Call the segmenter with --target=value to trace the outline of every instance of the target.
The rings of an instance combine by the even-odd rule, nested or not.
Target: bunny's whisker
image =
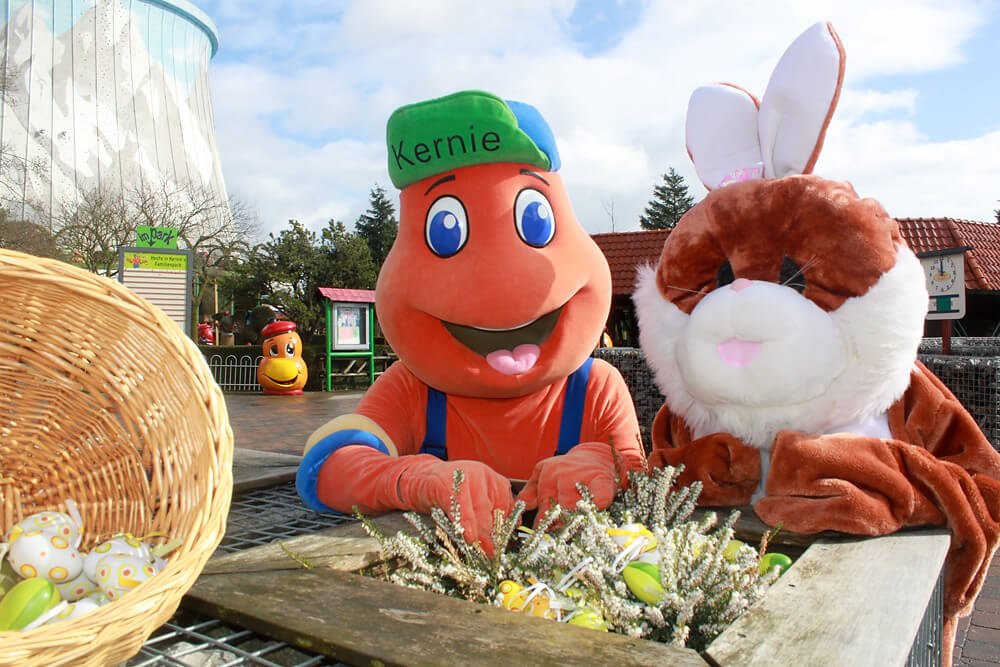
[[[818,262],[818,257],[814,255],[791,276],[780,284],[783,286],[787,286],[793,280],[800,275],[804,273],[805,270],[811,267]]]
[[[680,291],[690,292],[691,293],[704,295],[708,293],[707,291],[703,290],[694,290],[681,287],[673,285],[666,285],[665,287],[669,289],[674,289]]]

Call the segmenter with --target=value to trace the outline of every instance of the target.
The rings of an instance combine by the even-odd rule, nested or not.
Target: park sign
[[[155,227],[147,225],[139,225],[137,228],[137,238],[136,247],[158,248],[177,249],[178,228],[169,227]]]
[[[192,268],[192,250],[162,249],[147,247],[124,247],[119,249],[119,266],[118,279],[124,285],[159,308],[187,334],[191,335]]]
[[[966,312],[964,251],[973,249],[967,246],[918,253],[923,268],[929,299],[927,320],[942,320],[961,319]]]

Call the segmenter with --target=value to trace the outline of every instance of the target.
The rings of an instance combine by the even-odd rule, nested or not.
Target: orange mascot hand
[[[602,509],[610,505],[619,488],[627,486],[626,470],[637,466],[623,459],[620,463],[622,479],[618,479],[611,447],[606,443],[590,442],[576,445],[565,454],[544,459],[536,464],[528,481],[516,498],[525,502],[527,509],[538,509],[536,520],[541,519],[554,502],[567,509],[573,509],[582,497],[576,486],[579,481],[585,483],[593,496],[595,504]]]
[[[761,519],[772,526],[780,522],[790,531],[807,534],[828,530],[871,536],[889,534],[903,526],[945,522],[944,518],[925,493],[930,490],[921,478],[921,471],[931,472],[943,482],[950,482],[950,477],[927,451],[898,441],[850,434],[812,435],[791,431],[780,431],[774,440],[766,486],[766,496],[755,504],[755,511]]]
[[[501,510],[507,515],[513,508],[513,496],[509,480],[482,462],[465,460],[453,461],[444,461],[427,454],[401,457],[399,461],[404,467],[397,484],[397,492],[402,508],[428,514],[433,506],[441,507],[452,519],[451,502],[454,470],[461,469],[465,475],[458,498],[464,537],[471,544],[479,542],[488,556],[492,557],[494,552],[492,534],[494,510]]]
[[[716,433],[686,443],[680,446],[654,449],[649,458],[650,467],[658,467],[683,465],[684,469],[678,477],[677,486],[686,486],[698,480],[703,486],[698,503],[705,506],[735,506],[749,504],[760,479],[760,456],[758,451],[730,434]]]

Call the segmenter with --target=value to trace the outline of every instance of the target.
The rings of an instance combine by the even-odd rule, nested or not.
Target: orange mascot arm
[[[618,489],[628,487],[628,471],[646,469],[646,462],[634,406],[627,386],[619,371],[609,363],[596,358],[593,363],[588,383],[587,404],[584,411],[580,442],[564,455],[548,457],[536,464],[527,483],[517,497],[530,509],[538,509],[539,519],[553,503],[572,509],[581,496],[575,484],[584,481],[598,507],[605,508],[611,503]]]

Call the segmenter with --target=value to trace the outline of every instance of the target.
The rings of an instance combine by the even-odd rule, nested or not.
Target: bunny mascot
[[[842,85],[845,53],[831,25],[819,22],[796,39],[781,58],[760,101],[740,87],[720,84],[697,88],[690,98],[686,126],[688,153],[710,194],[684,216],[668,238],[657,266],[643,268],[634,298],[640,326],[640,344],[667,401],[653,422],[651,465],[685,465],[681,482],[702,481],[702,505],[752,505],[764,522],[806,534],[829,530],[873,537],[907,526],[946,525],[953,534],[945,572],[945,664],[950,664],[957,616],[969,614],[1000,537],[1000,458],[969,414],[945,386],[916,359],[928,301],[921,264],[903,241],[896,222],[872,199],[859,198],[850,184],[811,175]]]

